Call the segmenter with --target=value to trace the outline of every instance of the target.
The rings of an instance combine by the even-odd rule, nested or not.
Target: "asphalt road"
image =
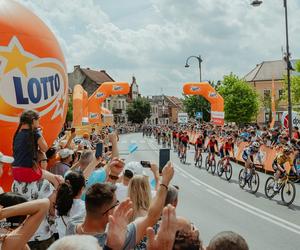
[[[180,162],[175,153],[171,152],[171,159],[175,168],[175,175],[172,183],[180,186],[179,197],[179,203],[177,209],[177,215],[183,216],[189,219],[200,231],[200,235],[206,246],[212,237],[219,232],[227,230],[237,232],[243,236],[247,241],[251,249],[256,249],[273,250],[278,249],[293,250],[300,249],[300,185],[296,184],[296,198],[293,204],[289,207],[284,206],[281,202],[281,198],[278,194],[273,200],[269,200],[264,193],[264,185],[268,175],[259,173],[261,183],[258,192],[254,195],[240,188],[238,184],[238,173],[241,168],[238,164],[233,164],[233,175],[230,182],[224,179],[209,173],[202,167],[201,169],[195,167],[193,163],[194,151],[192,148],[187,155],[187,164],[184,165]],[[135,161],[147,160],[158,164],[158,153],[159,147],[153,138],[142,137],[140,133],[121,135],[119,146],[121,155],[126,161],[137,160]],[[128,146],[135,142],[138,146],[138,150],[132,154],[128,154]]]

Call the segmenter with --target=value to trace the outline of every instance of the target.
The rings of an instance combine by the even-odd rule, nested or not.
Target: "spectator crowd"
[[[176,214],[176,208],[180,200],[179,187],[172,184],[175,169],[169,161],[160,174],[156,163],[151,163],[152,176],[148,176],[139,162],[125,162],[119,157],[118,144],[119,138],[116,131],[124,128],[115,128],[109,127],[94,129],[89,133],[77,134],[75,129],[63,134],[51,145],[47,145],[39,121],[39,113],[29,110],[22,113],[19,124],[13,139],[13,157],[0,154],[0,175],[4,164],[11,164],[14,181],[10,192],[2,192],[0,196],[1,238],[0,243],[2,249],[34,249],[38,250],[79,249],[148,249],[153,250],[160,249],[164,250],[175,249],[192,250],[196,249],[219,250],[235,249],[246,250],[248,246],[244,238],[238,234],[230,231],[221,232],[214,236],[205,248],[198,229],[187,219]],[[243,130],[245,140],[252,136],[252,130]],[[95,152],[99,143],[104,146],[100,155]],[[261,139],[266,138],[262,132]],[[197,130],[196,126],[189,128]]]

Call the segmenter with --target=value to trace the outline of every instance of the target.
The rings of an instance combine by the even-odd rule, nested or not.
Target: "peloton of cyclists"
[[[234,151],[234,142],[233,137],[229,136],[230,137],[225,138],[225,140],[222,144],[219,151],[222,164],[223,164],[223,163],[225,159],[225,158],[230,156],[230,152],[232,152],[233,158],[235,158]]]

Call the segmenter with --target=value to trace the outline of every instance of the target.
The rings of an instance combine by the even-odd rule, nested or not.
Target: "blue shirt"
[[[12,165],[13,166],[26,167],[30,168],[33,167],[34,161],[35,160],[36,162],[37,158],[38,144],[38,140],[41,136],[41,135],[38,131],[34,131],[33,134],[33,140],[32,142],[31,134],[29,129],[21,129],[17,134],[14,141],[13,149],[13,153],[14,161]]]

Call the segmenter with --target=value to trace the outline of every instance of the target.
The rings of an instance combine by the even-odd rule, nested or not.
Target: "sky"
[[[282,59],[282,47],[285,48],[284,8],[281,0],[265,0],[261,6],[255,8],[250,5],[250,0],[92,0],[17,0],[38,15],[52,30],[56,36],[63,50],[67,64],[68,72],[72,72],[75,64],[97,70],[105,69],[115,81],[126,81],[130,83],[134,74],[143,96],[163,94],[181,96],[183,83],[199,81],[199,69],[197,59],[191,59],[189,68],[184,67],[187,57],[202,55],[202,80],[222,80],[224,75],[232,73],[242,77],[263,61]],[[293,59],[300,59],[300,15],[300,0],[288,0],[289,18],[290,48]]]

